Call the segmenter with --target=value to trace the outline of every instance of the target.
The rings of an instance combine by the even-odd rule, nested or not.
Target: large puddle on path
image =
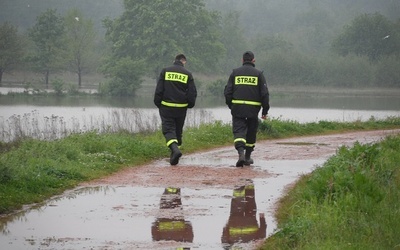
[[[322,164],[324,160],[314,160],[259,161],[256,167],[267,171],[272,177],[244,180],[232,189],[220,188],[198,189],[183,187],[146,187],[130,185],[104,185],[83,187],[69,191],[60,197],[56,197],[37,207],[28,209],[13,215],[0,218],[0,249],[149,249],[253,249],[257,242],[272,234],[276,228],[276,223],[273,217],[274,207],[285,188],[302,174],[308,173],[317,166]],[[262,215],[265,215],[267,228]],[[211,165],[220,163],[214,161]]]

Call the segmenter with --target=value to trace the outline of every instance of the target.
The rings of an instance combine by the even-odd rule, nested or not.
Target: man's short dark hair
[[[178,54],[175,58],[175,60],[179,60],[179,61],[183,59],[184,60],[186,61],[186,58],[184,54]]]
[[[251,62],[254,58],[254,56],[253,52],[249,51],[246,51],[243,55],[243,61]]]

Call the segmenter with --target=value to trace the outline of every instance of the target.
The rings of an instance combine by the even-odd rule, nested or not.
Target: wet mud
[[[274,233],[276,226],[274,216],[277,202],[285,192],[300,176],[308,173],[319,167],[343,145],[351,146],[357,141],[361,143],[374,143],[391,134],[399,134],[400,130],[387,130],[292,138],[288,139],[260,141],[253,153],[254,165],[238,168],[234,167],[238,155],[233,147],[225,147],[203,152],[184,155],[177,166],[170,166],[166,158],[143,166],[129,167],[113,175],[87,183],[43,203],[28,207],[14,214],[0,217],[0,249],[233,249],[255,249],[267,237]]]

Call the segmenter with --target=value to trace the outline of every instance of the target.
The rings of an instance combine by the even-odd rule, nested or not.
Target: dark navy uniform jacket
[[[254,64],[250,62],[244,62],[242,66],[233,70],[230,76],[224,91],[225,99],[226,103],[231,110],[231,114],[236,117],[252,118],[257,117],[260,110],[262,107],[262,115],[268,114],[269,107],[269,94],[265,78],[262,71],[256,69]]]
[[[185,68],[182,62],[176,60],[172,66],[163,69],[160,74],[158,79],[154,97],[154,104],[159,108],[162,115],[171,116],[179,116],[187,113],[186,112],[187,108],[191,108],[195,106],[197,96],[197,92],[192,74],[192,73]]]

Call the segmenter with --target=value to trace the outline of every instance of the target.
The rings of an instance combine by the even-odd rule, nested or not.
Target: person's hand
[[[267,119],[267,115],[262,115],[261,118],[263,120]]]

